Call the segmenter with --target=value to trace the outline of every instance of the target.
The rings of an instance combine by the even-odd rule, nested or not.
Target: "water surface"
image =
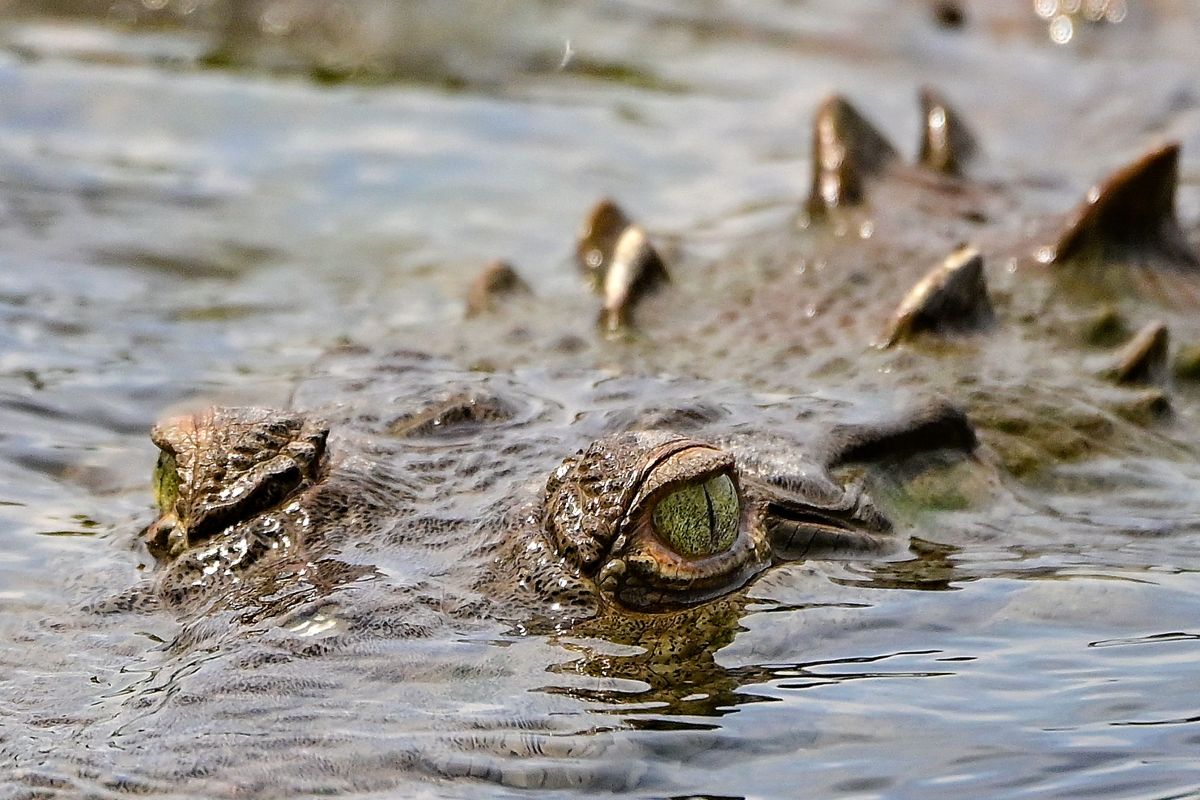
[[[1183,219],[1194,235],[1200,210],[1195,153],[1200,152],[1200,18],[1187,2],[1103,3],[1109,22],[1090,22],[1063,3],[965,3],[966,24],[947,28],[923,2],[487,3],[346,3],[334,19],[315,2],[246,3],[236,25],[220,3],[145,0],[141,3],[8,2],[0,39],[0,605],[0,786],[16,797],[224,796],[522,796],[535,787],[566,794],[891,797],[1181,797],[1200,792],[1196,686],[1200,609],[1200,465],[1177,455],[1071,464],[1037,485],[1005,485],[985,508],[925,523],[910,554],[878,564],[794,565],[760,580],[722,645],[698,652],[691,684],[647,681],[641,651],[630,644],[481,624],[427,639],[382,635],[317,648],[355,613],[351,603],[261,626],[249,644],[228,633],[228,618],[185,630],[170,612],[96,614],[93,606],[143,582],[153,563],[136,538],[151,518],[149,427],[165,410],[214,402],[284,405],[324,352],[349,339],[371,349],[438,348],[439,332],[460,324],[462,291],[482,263],[499,256],[516,262],[548,304],[583,292],[569,262],[577,223],[595,198],[611,194],[694,260],[721,256],[757,230],[784,222],[808,187],[809,113],[830,89],[847,93],[900,143],[916,143],[918,86],[935,83],[969,116],[987,150],[981,177],[1027,183],[1030,203],[1065,209],[1091,180],[1161,136],[1184,142]],[[605,412],[564,393],[562,415]]]

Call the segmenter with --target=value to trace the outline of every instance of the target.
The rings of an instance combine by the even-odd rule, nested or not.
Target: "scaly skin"
[[[733,452],[686,436],[660,430],[614,434],[600,439],[553,470],[541,492],[523,506],[516,497],[500,534],[476,549],[480,563],[473,581],[475,591],[507,601],[486,612],[503,617],[548,605],[552,616],[574,619],[593,618],[606,609],[655,614],[696,605],[737,590],[772,563],[840,553],[880,552],[895,547],[890,524],[857,485],[847,487],[833,481],[823,464],[812,463],[808,472],[797,476],[739,463]],[[147,531],[149,545],[168,564],[159,581],[162,595],[177,606],[252,606],[290,581],[326,588],[369,574],[325,557],[348,536],[417,513],[403,483],[392,486],[370,461],[335,454],[300,467],[293,462],[325,443],[326,424],[301,414],[250,408],[215,408],[203,413],[168,420],[154,430],[164,456],[160,465],[160,518]],[[715,478],[728,479],[737,490],[736,533],[732,542],[700,557],[679,556],[654,512],[671,492]],[[827,447],[829,461],[847,461],[847,448],[894,443],[898,426],[851,426]],[[904,446],[912,452],[949,446],[967,454],[975,442],[964,420],[948,407],[928,412],[954,434]],[[218,512],[222,528],[209,522]]]
[[[347,418],[330,428],[313,414],[255,409],[219,409],[161,424],[153,436],[164,453],[157,480],[162,516],[149,530],[148,542],[165,563],[159,593],[180,607],[230,606],[255,617],[274,612],[273,597],[314,596],[374,574],[370,565],[339,559],[353,541],[389,536],[454,552],[441,588],[458,614],[563,624],[634,642],[657,625],[711,628],[710,642],[719,642],[736,619],[743,587],[775,563],[817,557],[858,557],[900,546],[889,522],[842,467],[853,462],[880,464],[904,476],[975,451],[977,427],[989,465],[1017,476],[1035,475],[1056,461],[1172,448],[1170,408],[1191,398],[1171,394],[1170,328],[1192,344],[1200,339],[1191,306],[1200,294],[1200,269],[1173,214],[1178,149],[1161,147],[1112,176],[1060,223],[1032,242],[1007,190],[964,178],[977,149],[974,140],[945,101],[928,91],[922,98],[928,128],[919,165],[910,168],[865,117],[839,97],[822,104],[815,123],[813,192],[794,223],[681,280],[670,271],[645,232],[611,201],[601,202],[585,224],[577,252],[586,279],[601,296],[599,316],[570,309],[532,313],[537,301],[509,266],[493,267],[471,289],[468,323],[445,354],[491,373],[478,389],[431,399],[421,385],[439,386],[441,365],[413,357],[399,370],[413,382],[409,404],[328,401]],[[554,379],[602,385],[597,366],[628,376],[681,375],[736,383],[736,400],[710,382],[704,395],[749,411],[740,424],[723,429],[720,413],[673,431],[672,413],[586,431],[523,412],[523,399],[490,389],[508,369],[549,360],[562,364]],[[756,393],[798,392],[814,386],[834,387],[848,397],[906,397],[911,410],[882,423],[843,425],[835,414],[820,421],[816,439],[796,440],[797,419],[770,419]],[[1107,360],[1094,344],[1129,341]],[[656,378],[644,378],[641,392],[661,389]],[[632,404],[637,392],[607,405]]]

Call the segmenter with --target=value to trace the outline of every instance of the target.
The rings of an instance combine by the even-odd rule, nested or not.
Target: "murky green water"
[[[170,613],[96,614],[83,609],[142,581],[152,565],[136,534],[151,519],[149,426],[168,408],[205,402],[284,404],[321,354],[347,338],[375,349],[437,347],[439,332],[460,324],[462,291],[482,263],[499,256],[516,262],[548,304],[581,291],[570,263],[574,230],[597,196],[617,196],[659,235],[700,259],[730,250],[749,232],[784,219],[808,188],[808,115],[832,88],[852,96],[900,142],[917,139],[916,87],[932,82],[958,102],[986,145],[985,176],[1027,181],[1032,202],[1065,209],[1089,181],[1160,135],[1184,142],[1183,220],[1195,239],[1200,138],[1200,16],[1188,2],[1107,3],[1103,25],[1052,11],[1056,3],[967,3],[963,28],[940,26],[925,2],[743,2],[247,3],[266,34],[230,28],[226,9],[200,0],[143,0],[143,4],[0,3],[0,563],[0,788],[13,796],[523,796],[527,787],[662,796],[1181,797],[1200,792],[1197,657],[1200,653],[1200,466],[1178,458],[1083,462],[983,513],[944,516],[913,557],[881,564],[784,567],[761,580],[724,646],[697,667],[696,687],[645,682],[635,647],[563,636],[524,636],[492,625],[414,641],[368,637],[324,654],[307,651],[354,611],[347,606],[263,628],[249,646],[225,631],[226,618],[186,632]]]

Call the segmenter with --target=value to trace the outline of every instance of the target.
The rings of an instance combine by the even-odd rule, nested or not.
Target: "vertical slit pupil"
[[[714,511],[713,502],[709,489],[709,483],[703,485],[703,492],[706,504],[707,512],[710,546],[715,548],[718,538],[718,534]]]

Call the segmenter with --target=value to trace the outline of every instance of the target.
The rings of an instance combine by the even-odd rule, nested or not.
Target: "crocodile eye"
[[[175,455],[164,450],[159,453],[153,476],[153,483],[156,502],[160,510],[165,514],[174,512],[179,493],[179,478]]]
[[[719,474],[702,483],[690,484],[671,492],[658,501],[652,516],[653,525],[660,538],[680,555],[689,558],[702,558],[724,552],[732,546],[737,536],[740,513],[740,504],[736,488],[728,475]]]
[[[744,494],[734,455],[710,444],[663,431],[633,431],[601,439],[567,462],[547,480],[545,525],[563,559],[592,580],[601,597],[624,608],[644,612],[668,611],[700,603],[735,591],[770,563],[770,551],[763,522],[764,506],[753,488]]]

